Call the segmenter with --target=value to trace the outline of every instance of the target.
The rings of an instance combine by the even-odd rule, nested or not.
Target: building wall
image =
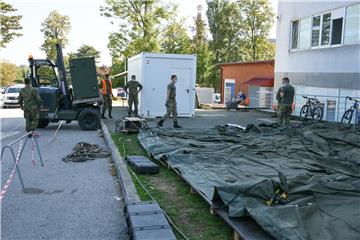
[[[301,95],[308,95],[317,97],[320,102],[324,104],[324,120],[335,121],[340,121],[343,113],[350,106],[351,101],[347,100],[345,96],[352,96],[360,99],[360,38],[351,45],[344,45],[344,37],[346,25],[346,8],[360,2],[358,1],[290,1],[280,0],[278,6],[275,68],[274,91],[276,92],[281,85],[283,76],[289,77],[291,84],[295,86],[295,109],[294,114],[299,115],[301,107],[305,102]],[[307,47],[300,47],[299,44],[296,50],[292,49],[292,21],[300,20],[299,33],[301,38],[301,29],[302,19],[309,18],[310,22],[308,26],[309,35],[305,34],[302,36],[308,36],[307,40],[311,42],[312,21],[314,16],[321,14],[331,12],[332,20],[343,16],[342,44],[323,47],[314,47],[304,44]],[[331,27],[335,26],[331,23]]]
[[[246,95],[249,96],[249,89],[247,85],[240,86],[241,84],[252,78],[257,76],[261,76],[274,77],[274,61],[268,63],[256,63],[232,64],[227,64],[221,65],[222,78],[221,81],[221,97],[224,102],[224,83],[225,79],[235,79],[235,95],[240,89],[244,90]]]
[[[291,21],[297,19],[309,17],[314,14],[321,13],[346,6],[352,5],[358,1],[287,1],[280,0],[278,6],[276,49],[275,80],[275,91],[281,86],[281,79],[286,76],[290,78],[291,83],[295,85],[322,88],[349,89],[353,89],[360,90],[360,66],[359,62],[360,56],[360,44],[348,45],[343,45],[334,47],[295,51],[290,50],[291,34]]]

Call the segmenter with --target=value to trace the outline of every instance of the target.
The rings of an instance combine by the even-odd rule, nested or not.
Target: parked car
[[[3,108],[12,107],[20,107],[18,101],[20,90],[25,86],[22,84],[15,84],[17,85],[13,85],[6,88],[2,101],[3,101]]]
[[[216,93],[213,95],[214,101],[214,103],[218,103],[217,104],[221,103],[221,94],[220,93]]]
[[[117,97],[125,98],[126,96],[125,90],[122,88],[117,88]]]

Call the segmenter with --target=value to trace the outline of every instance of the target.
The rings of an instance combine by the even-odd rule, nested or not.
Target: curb
[[[105,122],[101,121],[101,130],[102,132],[108,149],[111,154],[111,158],[113,163],[115,166],[117,171],[117,175],[122,189],[121,188],[124,198],[126,204],[127,204],[131,202],[140,202],[140,198],[135,187],[135,186],[129,173],[126,165],[122,159],[122,158],[117,147],[113,141],[110,134],[108,129],[104,123]]]

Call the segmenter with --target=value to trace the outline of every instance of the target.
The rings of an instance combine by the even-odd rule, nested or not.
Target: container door
[[[178,80],[176,84],[176,93],[177,107],[178,115],[181,116],[187,116],[192,113],[192,108],[193,110],[194,106],[192,106],[192,99],[194,90],[194,86],[191,86],[191,69],[189,68],[171,68],[170,71],[171,71],[170,76],[172,75],[176,75]]]
[[[70,66],[71,80],[73,89],[74,99],[82,99],[95,98],[99,97],[98,86],[96,71],[95,61],[93,57],[88,58],[82,58],[74,59],[70,61]]]
[[[141,113],[143,117],[158,117],[162,116],[166,113],[166,109],[165,105],[167,84],[170,82],[169,77],[167,71],[164,71],[163,63],[162,59],[146,59],[146,65],[145,72],[143,76],[143,89],[141,93]]]

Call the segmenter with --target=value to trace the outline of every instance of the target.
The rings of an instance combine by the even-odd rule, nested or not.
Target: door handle
[[[189,93],[190,91],[190,89],[186,89],[186,92]]]

